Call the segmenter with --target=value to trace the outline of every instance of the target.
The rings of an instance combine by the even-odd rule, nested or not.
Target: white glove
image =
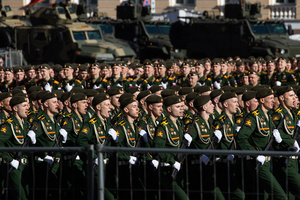
[[[33,130],[29,130],[27,134],[28,137],[30,137],[32,144],[36,144],[36,134]]]
[[[68,93],[69,92],[72,90],[73,86],[71,86],[68,82],[66,86],[65,85],[65,89]]]
[[[44,87],[45,91],[47,91],[52,92],[52,88],[50,84],[49,83],[48,81],[47,83]]]
[[[48,163],[48,165],[49,163],[51,167],[54,161],[53,157],[52,157],[48,155],[44,158],[44,161]]]
[[[275,83],[276,86],[281,86],[281,82],[277,81]]]
[[[94,161],[94,162],[98,167],[98,159],[97,157]]]
[[[239,132],[241,128],[241,126],[237,126],[236,131]]]
[[[151,160],[153,161],[151,162],[153,166],[153,167],[157,169],[159,164],[159,162],[158,161],[154,159],[155,160]]]
[[[112,128],[110,128],[108,132],[108,134],[112,136],[113,140],[116,142],[118,142],[118,139],[116,131]]]
[[[265,161],[266,158],[264,157],[266,156],[260,155],[258,156],[257,156],[256,160],[262,164],[260,165],[263,165]]]
[[[142,129],[139,133],[140,136],[143,137],[145,143],[146,142],[148,141],[147,132],[146,131]]]
[[[130,158],[129,163],[133,165],[136,163],[137,159],[136,157],[132,156],[130,156]]]
[[[96,85],[95,85],[94,84],[93,89],[99,89],[101,87]]]
[[[10,165],[16,169],[18,169],[19,163],[19,161],[14,159],[10,162]]]
[[[196,83],[200,86],[204,86],[199,82]]]
[[[148,91],[151,87],[148,83],[147,85],[147,89]]]
[[[203,154],[201,157],[201,162],[203,162],[206,166],[208,164],[210,160],[207,156]]]
[[[157,119],[156,124],[159,125],[159,121]]]
[[[216,80],[213,85],[215,89],[220,89],[221,88],[220,83],[219,84]]]
[[[300,127],[300,120],[297,121],[297,126]]]
[[[67,136],[68,134],[65,129],[61,128],[59,131],[59,132],[63,137],[63,139],[62,143],[66,143],[67,139]]]
[[[300,150],[298,142],[296,140],[295,143],[293,145],[294,148],[295,146],[296,150],[295,152],[299,152],[299,148]]]
[[[228,161],[230,161],[232,163],[234,159],[234,155],[230,154],[232,155],[228,155],[227,157]]]
[[[124,87],[122,85],[118,83],[116,86],[120,87]]]
[[[281,143],[282,141],[282,139],[278,130],[279,129],[274,129],[273,131],[273,135],[275,139],[275,140],[277,143]]]
[[[214,134],[218,139],[218,144],[220,142],[222,138],[222,134],[220,130],[216,130],[215,129]]]
[[[179,162],[175,161],[174,165],[173,163],[173,168],[175,168],[178,172],[180,170],[181,166]]]
[[[189,147],[192,141],[192,137],[188,134],[186,133],[184,136],[184,138],[188,141],[188,145]]]
[[[161,82],[161,84],[163,88],[163,89],[167,89],[167,83],[165,83]]]

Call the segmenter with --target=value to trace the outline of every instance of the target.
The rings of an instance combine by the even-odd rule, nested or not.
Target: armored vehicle
[[[187,22],[178,21],[173,24],[170,31],[170,39],[175,49],[184,53],[186,58],[220,57],[237,56],[245,57],[252,56],[264,56],[268,55],[287,56],[300,56],[300,42],[289,40],[289,35],[286,29],[283,21],[275,20],[257,20],[261,16],[260,12],[261,8],[260,3],[252,4],[241,1],[241,3],[231,4],[225,4],[225,17],[209,17],[208,12],[202,14],[206,17],[200,18],[190,18],[186,20]]]

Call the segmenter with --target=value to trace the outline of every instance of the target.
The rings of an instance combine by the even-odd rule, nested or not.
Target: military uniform
[[[281,86],[296,85],[296,79],[294,75],[289,73],[284,70],[284,71],[280,73],[278,71],[275,75],[274,79],[277,81],[281,82]]]
[[[48,81],[46,81],[42,79],[37,82],[37,86],[40,86],[44,88],[45,90],[45,86],[48,82],[52,88],[52,92],[54,90],[61,90],[62,88],[61,83],[55,80],[51,77],[50,78]]]
[[[220,83],[221,88],[223,86],[231,85],[230,84],[228,80],[228,77],[226,75],[220,74],[217,76],[215,76],[211,73],[212,74],[208,75],[206,80],[205,83],[206,86],[211,86],[213,89],[214,82],[216,82]]]
[[[151,88],[151,86],[155,85],[159,85],[160,83],[160,81],[159,80],[154,77],[156,76],[152,76],[147,79],[144,79],[142,83],[141,84],[141,89],[142,91],[147,90]]]
[[[264,113],[262,109],[259,107],[250,113],[246,118],[237,136],[237,142],[240,148],[244,150],[263,151],[268,144],[272,136],[273,128],[272,119],[269,115]],[[284,191],[279,183],[273,175],[270,170],[270,157],[266,157],[264,164],[260,166],[258,170],[259,182],[260,187],[267,191],[269,195],[273,196],[274,199],[287,199]],[[246,169],[250,176],[255,177],[255,169],[257,164],[256,159],[248,156],[245,165]],[[252,187],[257,184],[254,180],[246,180],[246,183],[253,183]]]
[[[122,77],[121,75],[116,81],[115,81],[113,77],[109,78],[107,81],[107,83],[102,85],[104,87],[102,88],[109,89],[113,86],[116,86],[123,87],[125,82],[127,82],[127,79]]]
[[[80,80],[73,78],[71,80],[67,82],[68,81],[64,80],[62,82],[62,90],[63,88],[66,92],[66,85],[68,84],[74,88],[75,87],[81,87],[82,89],[82,85]]]
[[[93,83],[93,79],[91,78],[86,79],[85,82],[85,88],[88,89],[94,89],[94,86],[98,87],[102,87],[106,88],[107,86],[107,81],[108,83],[107,79],[103,78],[99,76]]]
[[[18,159],[18,152],[1,152],[0,157],[1,179],[6,181],[8,176],[8,182],[5,183],[6,187],[8,187],[9,195],[9,199],[29,199],[29,184],[31,180],[30,171],[28,167],[28,159],[27,155],[23,154],[19,161],[19,165],[18,169],[13,168],[9,164],[14,159]],[[27,123],[21,123],[15,116],[11,116],[5,123],[1,125],[0,130],[0,147],[22,147],[27,135],[28,130]],[[13,169],[9,174],[8,171],[12,168]]]

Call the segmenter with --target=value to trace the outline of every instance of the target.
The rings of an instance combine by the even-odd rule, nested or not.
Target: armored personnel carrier
[[[221,57],[236,56],[246,57],[251,56],[264,56],[268,55],[287,56],[300,56],[300,42],[290,40],[288,32],[285,27],[284,22],[279,20],[259,20],[261,8],[260,3],[252,4],[241,1],[238,3],[225,5],[225,17],[210,17],[208,12],[203,13],[204,17],[200,18],[192,18],[186,19],[186,22],[178,21],[173,24],[170,31],[170,40],[176,51],[182,52],[186,58]]]

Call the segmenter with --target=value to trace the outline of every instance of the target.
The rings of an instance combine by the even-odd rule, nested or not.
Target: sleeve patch
[[[245,122],[244,123],[245,126],[250,127],[251,127],[252,123],[253,125],[253,120],[249,118],[246,118]]]

